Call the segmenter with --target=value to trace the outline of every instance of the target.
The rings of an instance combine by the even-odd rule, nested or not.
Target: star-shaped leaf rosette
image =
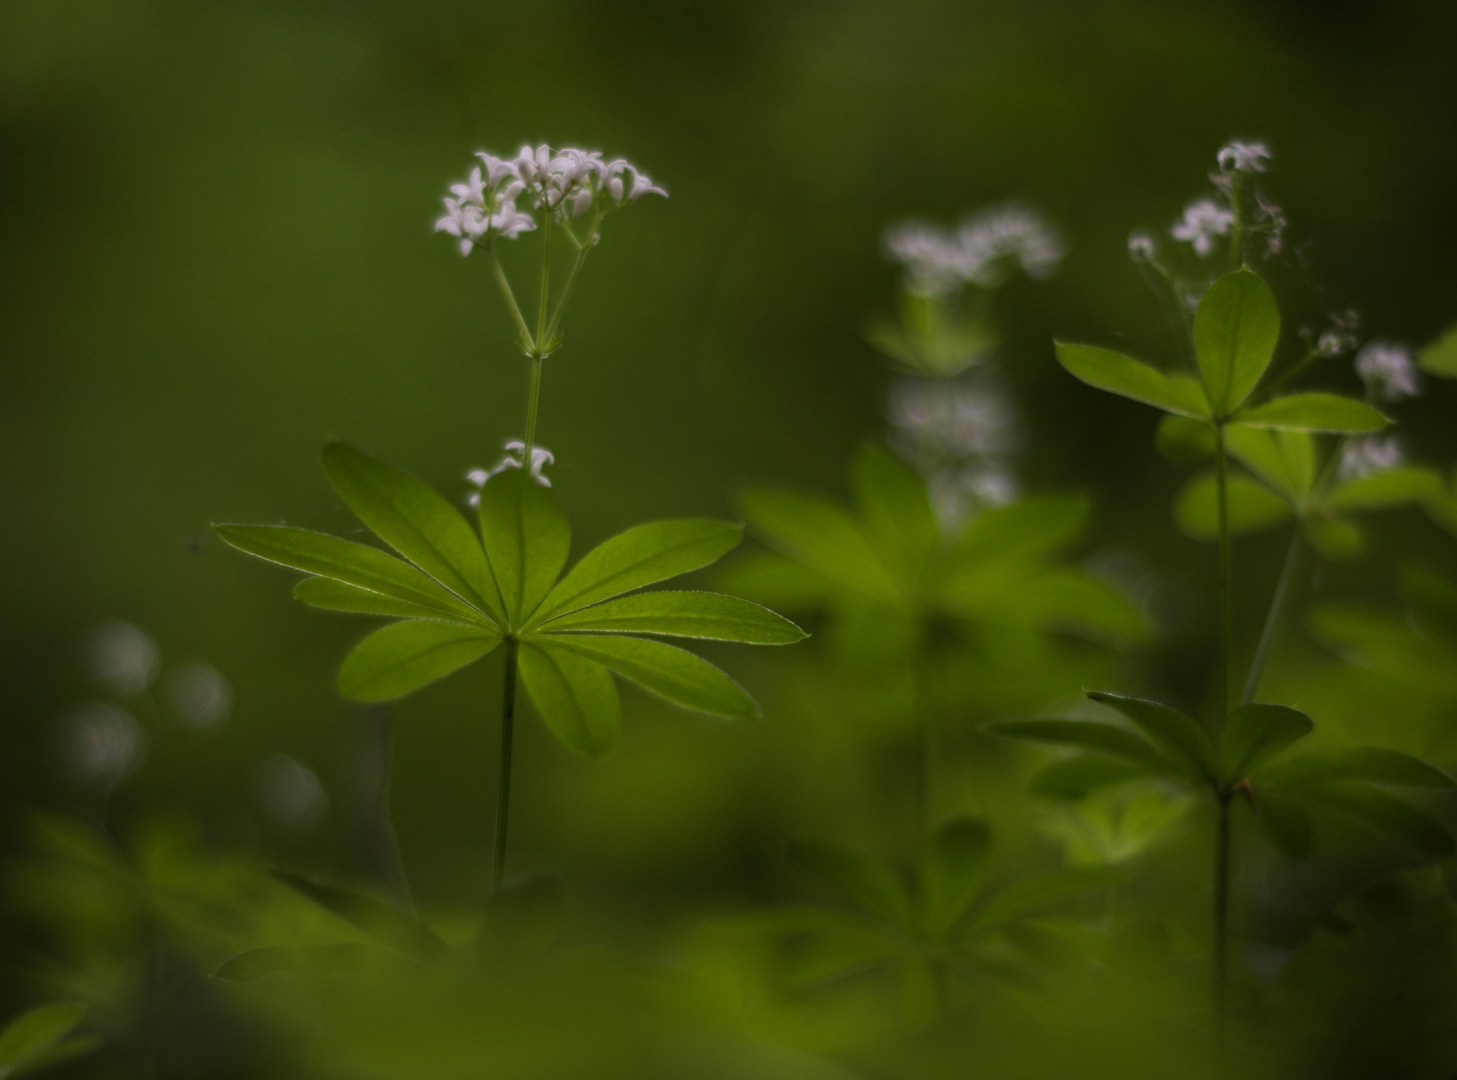
[[[343,695],[372,703],[399,698],[488,655],[505,641],[514,652],[522,684],[545,724],[566,747],[594,757],[608,751],[618,739],[621,709],[614,674],[684,708],[733,719],[758,715],[753,699],[722,670],[692,653],[655,639],[661,636],[786,645],[806,636],[798,627],[762,606],[717,592],[637,590],[712,564],[740,542],[742,529],[738,524],[704,519],[665,520],[635,526],[596,546],[562,576],[569,555],[571,527],[552,493],[522,468],[502,471],[485,482],[479,497],[479,534],[452,504],[421,479],[337,441],[325,447],[323,464],[331,485],[358,518],[403,559],[369,545],[290,526],[217,525],[221,538],[249,554],[311,574],[295,590],[296,598],[317,608],[397,619],[364,638],[345,660],[338,677]]]

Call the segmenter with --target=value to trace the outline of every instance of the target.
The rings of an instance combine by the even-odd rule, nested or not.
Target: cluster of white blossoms
[[[1421,379],[1410,351],[1404,346],[1376,339],[1364,346],[1356,356],[1355,367],[1358,375],[1386,401],[1395,401],[1418,396],[1421,391]]]
[[[492,477],[511,469],[520,469],[524,467],[525,441],[514,439],[504,443],[505,456],[491,469],[476,468],[467,472],[466,480],[478,490],[467,495],[467,503],[474,508],[480,503],[479,491]],[[554,456],[548,449],[533,445],[528,472],[532,479],[542,486],[551,488],[551,480],[542,473],[544,466],[554,463]]]
[[[1393,468],[1401,464],[1404,459],[1404,450],[1399,438],[1395,435],[1384,437],[1370,436],[1360,439],[1351,440],[1346,443],[1342,452],[1338,473],[1341,480],[1354,479]]]
[[[1229,236],[1234,220],[1234,211],[1220,205],[1213,200],[1205,198],[1192,202],[1185,207],[1182,220],[1170,228],[1170,234],[1175,240],[1190,243],[1197,255],[1202,258],[1210,255],[1215,237]]]
[[[957,381],[906,379],[894,386],[887,413],[892,427],[891,446],[926,477],[932,502],[939,518],[948,527],[955,527],[977,508],[1006,504],[1018,495],[1018,483],[1008,461],[1018,442],[1018,419],[1005,394],[988,379],[962,379]]]
[[[545,144],[534,147],[525,144],[514,158],[499,158],[483,151],[476,153],[482,164],[473,168],[465,182],[452,185],[443,202],[447,213],[436,222],[435,230],[458,238],[461,255],[468,255],[476,245],[498,237],[512,239],[539,226],[537,214],[564,219],[581,216],[593,209],[603,213],[630,203],[649,193],[667,197],[667,192],[625,159],[604,160],[600,152],[567,147],[555,150]],[[528,199],[532,213],[519,208],[517,199]]]
[[[906,222],[889,227],[883,239],[888,257],[906,267],[908,290],[923,296],[944,296],[969,283],[984,288],[994,287],[1006,279],[1014,262],[1031,278],[1042,279],[1054,272],[1066,251],[1056,231],[1035,212],[1016,203],[991,208],[966,219],[955,232],[930,223]]]
[[[1219,169],[1209,177],[1224,201],[1202,198],[1186,204],[1182,219],[1170,228],[1169,233],[1176,240],[1190,244],[1200,259],[1212,253],[1215,239],[1231,235],[1235,221],[1234,202],[1240,197],[1236,182],[1240,176],[1265,172],[1272,155],[1265,143],[1232,141],[1217,151],[1216,160]],[[1281,208],[1269,201],[1258,191],[1254,191],[1254,220],[1245,224],[1247,230],[1263,235],[1266,241],[1266,257],[1272,257],[1281,250],[1286,220]],[[1130,254],[1138,262],[1153,257],[1151,238],[1136,233],[1129,241]]]
[[[1216,158],[1219,169],[1226,174],[1238,172],[1265,172],[1267,163],[1272,156],[1266,145],[1262,142],[1246,143],[1232,140],[1218,151]]]

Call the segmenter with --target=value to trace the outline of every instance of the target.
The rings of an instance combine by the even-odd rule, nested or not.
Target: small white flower
[[[1185,209],[1182,221],[1171,227],[1170,234],[1174,239],[1190,243],[1198,256],[1205,257],[1210,253],[1214,237],[1228,235],[1233,225],[1234,216],[1231,210],[1221,207],[1212,200],[1204,199],[1189,204]]]
[[[1404,346],[1384,341],[1377,340],[1369,343],[1356,355],[1355,370],[1367,384],[1376,387],[1382,398],[1390,402],[1417,396],[1421,393],[1421,379],[1409,350]]]
[[[884,247],[888,257],[906,268],[906,287],[916,294],[930,297],[946,295],[958,288],[965,279],[963,254],[957,241],[945,230],[932,224],[917,222],[905,222],[889,227],[884,234]]]
[[[1349,441],[1344,447],[1338,472],[1340,479],[1353,479],[1394,468],[1404,460],[1404,450],[1398,436],[1379,437],[1369,436],[1361,439]]]
[[[1007,272],[1005,260],[1013,257],[1028,276],[1034,279],[1044,279],[1054,272],[1066,252],[1059,235],[1035,212],[1017,203],[1008,203],[985,211],[963,222],[959,232],[964,277],[977,284],[990,288],[1005,279]]]
[[[466,473],[466,480],[477,489],[483,488],[491,478],[509,469],[522,469],[525,445],[522,440],[513,439],[506,442],[503,447],[508,453],[490,470],[475,468]],[[554,464],[554,456],[549,450],[535,445],[532,449],[529,475],[542,486],[551,487],[551,481],[542,471],[547,464]],[[480,503],[479,491],[467,494],[467,503],[474,508]]]
[[[189,666],[171,677],[170,698],[174,711],[183,722],[194,727],[210,727],[226,719],[232,705],[232,692],[230,684],[224,676],[209,665],[198,663]]]
[[[1266,163],[1273,156],[1263,142],[1246,143],[1237,141],[1232,141],[1217,152],[1217,162],[1220,169],[1226,173],[1239,172],[1265,172]]]
[[[64,751],[68,767],[81,780],[108,790],[115,786],[140,764],[146,753],[146,736],[140,724],[128,713],[112,705],[98,703],[84,708],[72,714],[63,721]]]
[[[1154,238],[1146,232],[1136,231],[1129,234],[1127,243],[1129,255],[1135,261],[1141,262],[1154,258],[1157,250]]]
[[[277,824],[300,831],[308,831],[319,824],[327,812],[329,800],[318,776],[298,759],[282,754],[271,754],[262,764],[258,773],[258,797],[264,813]]]
[[[160,651],[148,635],[133,625],[117,620],[100,624],[92,633],[90,643],[90,664],[93,677],[112,693],[127,698],[144,690],[152,683],[160,665]]]

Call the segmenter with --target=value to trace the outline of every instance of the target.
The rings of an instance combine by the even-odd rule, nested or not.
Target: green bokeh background
[[[317,450],[330,435],[350,440],[463,497],[465,467],[490,463],[521,426],[526,373],[484,263],[429,233],[441,194],[480,147],[510,153],[524,140],[584,145],[629,157],[672,193],[614,218],[574,297],[563,350],[547,363],[540,438],[558,457],[551,474],[584,547],[644,518],[733,514],[735,490],[752,481],[838,490],[852,450],[883,433],[887,366],[860,336],[868,317],[891,308],[895,275],[878,250],[883,226],[906,215],[947,220],[1008,195],[1024,198],[1060,224],[1071,250],[1057,278],[1000,294],[1001,367],[1028,427],[1019,470],[1029,490],[1090,492],[1097,516],[1082,553],[1132,552],[1167,585],[1166,634],[1135,667],[1177,699],[1195,701],[1211,644],[1209,549],[1178,536],[1166,511],[1181,474],[1149,453],[1154,413],[1076,385],[1052,360],[1054,334],[1112,342],[1153,357],[1169,347],[1156,306],[1123,252],[1130,227],[1162,228],[1204,187],[1215,149],[1230,136],[1265,138],[1277,155],[1268,184],[1292,218],[1292,253],[1268,270],[1292,327],[1356,305],[1369,331],[1419,345],[1457,317],[1457,64],[1457,9],[1446,3],[860,2],[357,2],[10,0],[0,11],[0,507],[5,615],[0,631],[0,831],[13,850],[27,805],[95,812],[98,803],[61,768],[57,719],[96,693],[83,666],[87,630],[108,617],[129,620],[155,637],[168,664],[206,660],[233,683],[233,715],[217,730],[155,729],[147,765],[112,798],[114,821],[164,809],[196,816],[212,839],[310,869],[351,873],[343,819],[345,730],[353,712],[333,692],[333,670],[362,626],[293,604],[285,574],[227,551],[208,535],[210,521],[282,521],[346,534],[358,528],[321,478]],[[784,721],[783,673],[816,657],[814,641],[796,657],[713,651],[767,703],[766,718],[744,729],[681,715],[629,691],[624,743],[601,765],[572,759],[532,723],[523,728],[513,862],[564,868],[594,934],[631,941],[653,926],[774,896],[783,883],[782,837],[834,817],[838,797],[833,741]],[[406,862],[428,903],[469,905],[485,890],[499,671],[488,663],[399,705],[395,806]],[[256,770],[269,752],[291,753],[319,771],[335,807],[317,832],[293,834],[259,816]],[[1419,555],[1451,567],[1453,543],[1413,511],[1383,520],[1370,558],[1329,575],[1336,593],[1378,599],[1394,594],[1385,554]],[[1457,459],[1457,388],[1445,383],[1399,411],[1414,458],[1440,464]],[[1258,612],[1282,551],[1278,537],[1240,544],[1241,608]],[[829,776],[813,792],[785,792],[817,771]]]

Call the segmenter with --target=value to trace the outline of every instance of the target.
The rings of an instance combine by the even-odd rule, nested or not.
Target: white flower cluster
[[[468,505],[478,507],[480,500],[479,490],[493,477],[508,470],[522,468],[525,451],[525,441],[512,439],[506,442],[503,448],[508,453],[490,470],[478,468],[467,471],[466,480],[478,490],[467,495]],[[551,480],[541,472],[545,466],[554,463],[554,455],[548,450],[539,446],[533,446],[528,474],[543,487],[551,487]]]
[[[1404,459],[1404,450],[1398,436],[1379,437],[1369,436],[1361,439],[1348,441],[1343,449],[1338,474],[1341,480],[1354,479],[1393,468],[1401,464]]]
[[[1170,234],[1175,240],[1190,243],[1198,257],[1207,257],[1211,252],[1214,238],[1229,235],[1235,218],[1232,211],[1207,198],[1187,204],[1182,220],[1170,228]]]
[[[1128,237],[1127,244],[1129,255],[1136,262],[1145,262],[1154,258],[1157,253],[1157,246],[1153,237],[1144,231],[1134,231]]]
[[[1266,163],[1272,156],[1266,145],[1262,142],[1247,143],[1236,141],[1232,141],[1219,150],[1216,158],[1219,169],[1226,174],[1237,172],[1265,172]]]
[[[1003,505],[1017,497],[1018,484],[1007,460],[1018,442],[1017,417],[1003,392],[985,379],[963,379],[958,381],[906,379],[895,386],[889,404],[892,446],[926,476],[933,504],[942,523],[953,528],[979,507]]]
[[[1355,367],[1358,374],[1368,385],[1376,389],[1384,400],[1393,401],[1419,396],[1421,390],[1420,375],[1409,350],[1404,346],[1379,340],[1367,344],[1356,356]]]
[[[1048,223],[1028,208],[1014,203],[988,209],[965,220],[954,233],[930,223],[906,222],[892,226],[885,232],[884,243],[888,257],[906,267],[908,288],[919,295],[944,296],[969,283],[988,289],[1001,283],[1009,274],[1013,260],[1033,279],[1042,279],[1053,273],[1066,251],[1060,238]]]
[[[512,239],[539,226],[535,214],[518,209],[516,201],[524,196],[529,199],[533,210],[546,216],[579,217],[595,207],[602,213],[637,200],[645,194],[668,194],[624,158],[605,162],[600,152],[567,147],[555,150],[544,144],[535,147],[523,146],[515,157],[502,159],[485,152],[476,153],[482,164],[473,168],[465,182],[452,185],[444,202],[446,214],[436,222],[435,231],[457,236],[462,255],[468,255],[475,245],[497,237]]]

